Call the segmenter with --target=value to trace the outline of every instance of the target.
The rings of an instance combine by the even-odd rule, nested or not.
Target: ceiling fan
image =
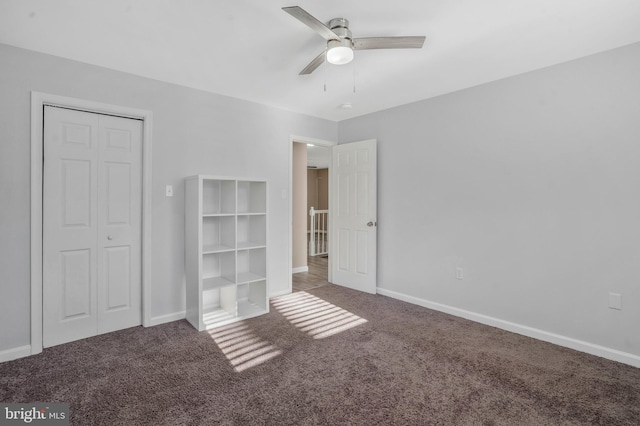
[[[353,50],[386,49],[411,48],[422,48],[426,36],[408,36],[352,38],[352,34],[348,27],[349,21],[343,18],[330,19],[328,27],[299,6],[281,8],[286,12],[301,21],[327,40],[327,48],[308,64],[299,74],[303,75],[310,74],[326,60],[333,64],[345,64],[352,61],[354,55]]]

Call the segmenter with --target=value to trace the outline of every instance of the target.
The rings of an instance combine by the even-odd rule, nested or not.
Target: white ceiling
[[[326,146],[307,144],[307,166],[320,169],[324,168],[328,168],[330,164],[331,152],[330,147]]]
[[[326,0],[322,1],[296,0],[0,0],[0,42],[109,68],[337,121],[458,90],[640,41],[640,0]],[[424,49],[356,51],[355,60],[349,65],[321,67],[309,76],[299,76],[298,72],[325,48],[323,39],[280,8],[297,4],[325,23],[335,17],[348,18],[354,37],[413,35],[427,35]],[[337,108],[344,103],[351,103],[352,109]]]

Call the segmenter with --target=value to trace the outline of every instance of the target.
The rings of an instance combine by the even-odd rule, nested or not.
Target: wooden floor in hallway
[[[328,257],[316,256],[308,256],[307,263],[308,261],[308,272],[304,272],[293,274],[292,283],[293,291],[303,291],[322,286],[328,285]]]

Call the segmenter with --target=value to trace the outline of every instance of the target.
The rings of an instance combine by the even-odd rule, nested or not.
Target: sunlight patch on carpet
[[[292,324],[307,333],[315,339],[320,339],[334,335],[351,328],[365,323],[368,321],[360,317],[313,295],[303,291],[282,296],[272,299],[273,306]]]
[[[281,350],[255,334],[251,330],[243,321],[209,330],[209,334],[224,354],[236,372],[241,372],[250,368],[261,364],[281,354]]]

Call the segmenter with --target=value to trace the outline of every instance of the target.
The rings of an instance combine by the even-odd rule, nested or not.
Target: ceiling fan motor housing
[[[337,35],[342,39],[346,38],[350,40],[352,39],[352,32],[348,29],[349,23],[348,19],[342,18],[335,18],[331,20],[330,19],[328,27]]]

